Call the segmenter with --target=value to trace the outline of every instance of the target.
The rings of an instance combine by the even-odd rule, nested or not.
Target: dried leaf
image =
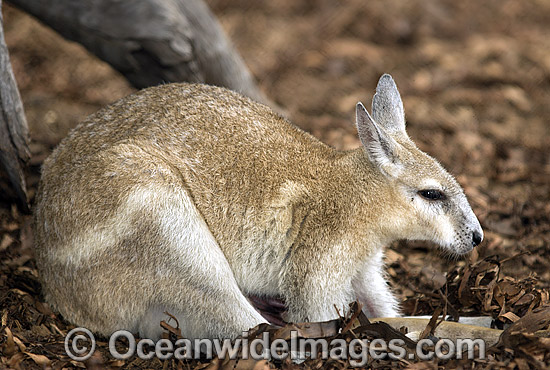
[[[12,356],[17,350],[17,349],[12,332],[11,332],[10,328],[6,327],[4,330],[6,333],[6,341],[2,346],[2,352],[8,357]]]
[[[29,352],[25,352],[25,354],[33,360],[36,364],[40,366],[44,369],[51,369],[51,360],[46,357],[47,356],[35,354]]]
[[[507,313],[500,315],[499,318],[503,317],[511,321],[511,322],[515,322],[519,320],[520,318],[512,312],[507,312]]]

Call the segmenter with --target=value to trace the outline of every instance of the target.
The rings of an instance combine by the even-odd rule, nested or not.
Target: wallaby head
[[[372,117],[362,104],[358,103],[356,109],[356,121],[361,142],[370,161],[379,172],[388,187],[393,189],[393,216],[384,219],[393,224],[388,226],[396,231],[398,239],[430,240],[442,246],[444,250],[455,256],[465,254],[482,241],[483,233],[479,222],[473,212],[459,184],[436,160],[418,149],[408,136],[405,129],[405,120],[403,104],[395,83],[390,75],[385,74],[379,80],[372,104]]]

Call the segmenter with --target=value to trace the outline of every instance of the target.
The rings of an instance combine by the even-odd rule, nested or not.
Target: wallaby
[[[174,314],[186,338],[234,337],[266,320],[253,306],[246,296],[282,297],[287,307],[285,319],[290,322],[323,321],[339,317],[336,308],[343,310],[354,300],[360,300],[368,317],[391,317],[399,315],[397,300],[391,292],[383,273],[384,247],[398,239],[430,240],[457,256],[467,253],[483,239],[482,229],[459,184],[437,161],[418,149],[406,134],[403,103],[391,75],[381,76],[372,103],[372,117],[360,102],[356,107],[356,122],[362,147],[349,151],[338,151],[317,140],[266,107],[227,89],[197,84],[169,84],[141,90],[91,115],[75,128],[44,163],[34,213],[36,259],[46,300],[69,321],[106,336],[122,328],[148,338],[158,338],[162,332],[159,322]]]

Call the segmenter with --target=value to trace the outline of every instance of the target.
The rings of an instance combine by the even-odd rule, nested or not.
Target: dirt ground
[[[377,1],[281,0],[275,1],[211,0],[207,1],[267,95],[286,110],[294,123],[336,148],[349,149],[359,145],[354,124],[354,110],[357,100],[368,106],[380,74],[391,72],[403,96],[409,134],[420,148],[438,159],[460,181],[485,231],[485,240],[467,260],[449,260],[427,243],[401,242],[390,247],[387,263],[392,286],[399,295],[405,314],[430,314],[445,302],[448,310],[463,315],[491,315],[501,326],[518,320],[547,303],[550,284],[550,45],[550,2],[543,0],[524,1],[504,0]],[[40,164],[70,128],[87,115],[134,90],[124,78],[76,44],[68,42],[33,19],[4,4],[4,26],[12,64],[24,104],[31,135],[32,157],[28,173],[29,194],[33,197],[39,177]],[[33,257],[29,217],[19,213],[9,199],[10,189],[4,175],[0,182],[0,312],[2,319],[0,337],[0,366],[41,367],[81,366],[63,357],[63,334],[72,327],[43,305]],[[490,359],[451,364],[442,360],[421,363],[391,362],[369,363],[370,367],[431,368],[454,366],[521,369],[550,367],[550,342],[527,336],[522,341],[496,351]],[[109,366],[182,368],[180,363],[109,362]],[[346,367],[319,363],[318,367]],[[306,361],[304,368],[318,366]]]

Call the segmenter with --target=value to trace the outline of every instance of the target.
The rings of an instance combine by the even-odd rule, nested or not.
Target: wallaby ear
[[[405,129],[405,118],[403,104],[397,87],[392,77],[388,74],[384,74],[379,80],[372,103],[372,114],[376,122],[386,130],[390,135],[401,134],[406,134]]]
[[[356,121],[359,137],[368,154],[370,161],[374,164],[384,173],[394,177],[398,175],[401,165],[397,156],[397,148],[398,144],[382,129],[378,125],[367,111],[363,104],[359,102],[356,106]]]

